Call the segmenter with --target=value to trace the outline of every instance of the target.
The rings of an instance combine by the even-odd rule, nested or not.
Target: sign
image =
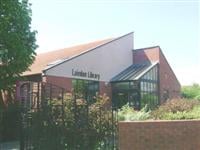
[[[81,70],[75,69],[77,70],[73,69],[72,70],[72,76],[75,76],[89,78],[99,80],[100,78],[100,74],[98,74],[91,72],[92,71],[86,72]]]

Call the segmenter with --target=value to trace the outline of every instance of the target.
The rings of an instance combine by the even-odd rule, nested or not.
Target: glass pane
[[[158,84],[157,79],[158,79],[157,75],[158,77],[157,70],[157,66],[155,66],[144,75],[140,78],[140,84],[141,88],[140,86],[141,91],[140,92],[141,98],[140,100],[141,104],[141,108],[145,106],[146,104],[151,108],[153,108],[158,105]]]
[[[123,89],[129,89],[129,82],[119,82],[117,83],[113,83],[113,88],[116,89],[120,89],[118,90]]]
[[[76,97],[79,98],[84,99],[90,104],[94,102],[94,98],[96,95],[96,94],[99,90],[99,82],[95,81],[84,80],[78,79],[73,79],[72,81],[72,85],[74,90],[74,94],[76,94]]]

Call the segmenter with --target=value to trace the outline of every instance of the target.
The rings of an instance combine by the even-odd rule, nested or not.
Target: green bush
[[[139,111],[134,110],[132,106],[131,108],[128,104],[122,107],[118,112],[118,117],[119,121],[129,121],[148,120],[174,120],[193,119],[200,119],[200,103],[198,100],[180,99],[174,99],[166,102],[156,109],[152,111],[148,111],[147,106],[146,106],[142,109]]]
[[[177,99],[173,99],[168,101],[162,105],[157,109],[151,112],[151,117],[152,119],[169,120],[173,120],[178,119],[176,120],[187,119],[195,119],[199,118],[199,114],[194,114],[197,113],[199,110],[200,105],[199,101],[195,100]]]
[[[88,106],[85,100],[81,99],[73,99],[72,94],[68,94],[64,96],[64,101],[58,100],[57,99],[49,101],[49,102],[45,109],[41,112],[34,112],[33,119],[33,123],[35,122],[32,127],[32,133],[33,131],[32,138],[34,142],[35,140],[34,147],[36,149],[47,149],[47,145],[49,149],[58,149],[60,150],[65,149],[69,149],[92,150],[96,149],[105,142],[107,137],[110,135],[112,136],[113,129],[112,122],[112,113],[111,109],[109,105],[109,98],[105,95],[101,96],[97,95],[95,98],[96,102]],[[47,144],[47,141],[54,141]]]
[[[191,86],[183,86],[181,90],[181,93],[184,98],[195,99],[200,100],[200,85],[198,84],[194,84]]]
[[[177,120],[192,119],[200,119],[200,106],[195,106],[192,110],[187,112],[185,111],[179,112],[181,111],[175,112],[177,113],[168,112],[164,113],[160,119],[165,120]]]
[[[10,141],[19,140],[20,122],[20,115],[19,106],[17,102],[13,104],[12,103],[7,106],[6,108],[2,109],[0,109],[0,140],[5,141]]]
[[[149,119],[150,115],[150,111],[147,111],[147,106],[146,106],[142,109],[139,111],[134,110],[134,108],[129,106],[127,103],[126,105],[125,105],[120,109],[119,109],[118,113],[118,117],[119,121],[134,121],[145,120]]]

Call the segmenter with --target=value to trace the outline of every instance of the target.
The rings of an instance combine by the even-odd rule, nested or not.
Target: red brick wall
[[[99,88],[100,92],[99,90],[100,95],[107,94],[105,95],[109,96],[110,100],[112,96],[111,84],[107,82],[100,81],[99,84],[99,86],[100,90]]]
[[[119,144],[120,150],[199,150],[200,148],[200,121],[159,121],[153,122],[120,122],[119,125]]]
[[[72,88],[72,80],[73,79],[64,77],[50,76],[45,76],[44,78],[43,76],[43,81],[49,83],[54,84],[52,85],[56,85],[63,88],[68,92],[71,92]]]
[[[159,73],[160,75],[160,94],[161,102],[164,102],[164,92],[166,89],[169,93],[169,99],[176,98],[180,97],[180,92],[181,86],[174,73],[171,68],[161,50],[160,53],[159,60],[160,64],[160,67],[159,65],[160,69]]]
[[[159,61],[159,51],[158,47],[154,47],[156,48],[145,49],[137,50],[133,50],[133,61],[134,65],[136,63],[142,63],[147,61],[152,62]]]
[[[149,48],[147,48],[133,51],[133,63],[142,63],[146,61],[153,62],[159,61],[159,66],[160,86],[160,97],[161,103],[163,103],[165,98],[164,99],[165,91],[168,91],[169,93],[169,99],[176,98],[180,97],[180,88],[181,88],[180,84],[175,75],[173,71],[168,63],[159,46],[155,47]]]

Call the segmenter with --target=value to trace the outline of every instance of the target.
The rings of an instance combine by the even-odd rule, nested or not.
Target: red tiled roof
[[[97,41],[85,44],[83,44],[76,46],[71,47],[58,50],[48,52],[39,54],[36,57],[34,63],[28,68],[31,70],[25,71],[22,75],[24,76],[36,74],[41,74],[43,69],[44,70],[47,66],[48,64],[57,60],[64,59],[79,55],[80,54],[84,52],[89,51],[91,50],[112,40],[113,39],[107,39],[105,40]]]

